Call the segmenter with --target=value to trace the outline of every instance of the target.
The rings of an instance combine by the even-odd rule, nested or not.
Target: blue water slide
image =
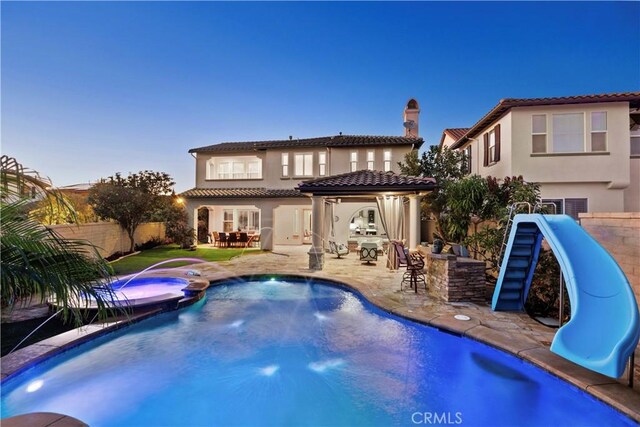
[[[638,306],[631,287],[624,273],[609,253],[568,215],[519,214],[515,216],[513,222],[492,302],[492,309],[498,311],[514,311],[523,310],[539,254],[542,238],[546,239],[561,267],[571,306],[571,319],[557,331],[551,346],[551,351],[575,363],[613,378],[618,378],[623,375],[627,361],[637,346],[640,335],[640,326]]]

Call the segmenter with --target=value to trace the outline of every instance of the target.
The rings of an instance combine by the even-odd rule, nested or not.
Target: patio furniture
[[[239,240],[240,246],[245,247],[245,248],[248,246],[249,238],[247,233],[246,232],[243,232],[239,233]]]
[[[260,234],[254,234],[250,236],[248,245],[252,247],[260,247]]]
[[[236,232],[230,232],[228,236],[228,246],[233,246],[233,247],[237,246],[238,240],[238,236]]]
[[[329,249],[331,254],[336,254],[338,259],[342,258],[341,257],[341,256],[349,254],[349,248],[345,245],[343,244],[337,245],[335,241],[329,240]]]
[[[228,239],[226,233],[222,232],[220,232],[219,235],[219,247],[228,247]]]
[[[393,242],[396,250],[398,265],[401,266],[406,265],[406,272],[403,274],[403,278],[401,282],[401,290],[403,289],[403,285],[408,282],[411,289],[412,287],[417,294],[418,283],[424,284],[426,291],[426,281],[424,271],[424,260],[419,253],[410,253],[400,242]]]
[[[396,267],[398,268],[403,266],[407,266],[407,260],[406,255],[404,251],[404,245],[401,243],[397,241],[393,241],[392,244],[396,253]]]
[[[220,236],[218,232],[215,231],[211,233],[214,246],[220,247]]]
[[[377,253],[378,249],[378,245],[375,243],[367,242],[363,242],[360,247],[360,261],[366,261],[367,264],[369,264],[373,261],[377,261],[378,255]]]

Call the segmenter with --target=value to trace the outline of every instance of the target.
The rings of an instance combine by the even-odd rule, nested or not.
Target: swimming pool
[[[198,425],[405,425],[428,424],[499,425],[635,425],[630,419],[566,383],[514,357],[474,341],[452,335],[387,314],[347,290],[318,281],[284,280],[264,280],[223,283],[208,290],[206,300],[180,312],[166,313],[77,348],[41,364],[5,383],[2,389],[2,417],[37,411],[50,411],[71,415],[93,426]]]

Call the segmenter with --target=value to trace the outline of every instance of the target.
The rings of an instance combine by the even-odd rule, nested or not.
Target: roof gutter
[[[509,110],[512,106],[508,99],[501,99],[499,103],[486,114],[473,126],[459,139],[455,143],[451,145],[451,149],[457,149],[476,136],[491,123],[501,118],[504,113]],[[489,120],[493,115],[499,113],[499,115],[491,120]]]

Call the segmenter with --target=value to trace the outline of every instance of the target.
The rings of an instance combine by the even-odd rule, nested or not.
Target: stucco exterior
[[[630,157],[629,102],[608,102],[604,103],[581,103],[570,105],[544,105],[512,108],[501,117],[480,131],[474,138],[458,148],[462,150],[471,145],[471,173],[485,177],[490,176],[499,178],[522,175],[526,181],[540,183],[542,199],[587,199],[588,212],[636,211],[640,209],[640,159]],[[532,115],[545,115],[547,145],[550,146],[553,133],[553,114],[580,113],[584,118],[584,151],[574,153],[558,152],[534,153],[532,147]],[[501,128],[501,148],[500,161],[483,166],[484,151],[483,135],[499,124]],[[591,151],[592,112],[606,112],[606,151]]]
[[[231,189],[264,188],[271,190],[296,188],[301,181],[352,172],[351,157],[353,152],[357,153],[357,171],[371,167],[368,163],[369,153],[373,153],[373,170],[385,170],[385,160],[391,172],[399,173],[398,165],[413,148],[411,141],[402,145],[366,145],[335,147],[307,147],[303,145],[284,148],[272,148],[261,150],[218,152],[196,152],[194,156],[196,165],[195,182],[197,189]],[[223,220],[224,210],[234,210],[255,209],[260,211],[261,249],[272,250],[274,245],[310,243],[309,226],[311,198],[305,197],[259,198],[187,198],[186,205],[192,225],[197,228],[197,210],[206,207],[209,211],[208,231],[223,231]],[[208,163],[212,158],[228,159],[250,156],[260,159],[262,175],[261,179],[213,179],[207,176]],[[336,240],[346,242],[349,232],[348,219],[343,215],[342,208],[355,211],[359,204],[345,203],[338,207],[340,220],[335,225]],[[312,154],[312,176],[295,176],[294,158],[295,154]],[[288,176],[283,176],[282,153],[289,154]],[[320,153],[324,153],[326,158],[324,175],[320,175]]]
[[[624,212],[640,212],[640,157],[632,157],[630,160],[630,184],[624,191]]]

